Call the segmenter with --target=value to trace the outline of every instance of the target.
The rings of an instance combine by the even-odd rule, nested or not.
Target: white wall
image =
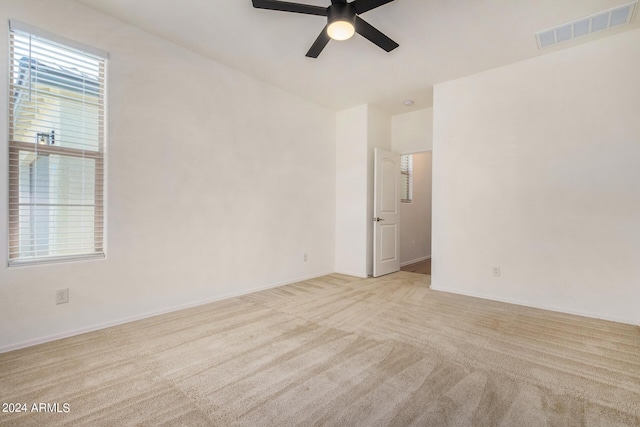
[[[367,161],[368,105],[364,105],[338,112],[336,120],[336,155],[335,252],[335,271],[344,274],[360,277],[367,277],[367,233],[367,225],[366,221],[368,197],[368,165]]]
[[[431,258],[431,222],[432,200],[432,152],[413,153],[413,197],[411,203],[401,203],[400,210],[401,227],[400,232],[400,262],[403,266]]]
[[[637,79],[640,66],[640,30],[634,30],[540,57],[436,86],[434,103],[433,288],[637,324],[640,320],[640,89]],[[492,266],[501,266],[501,278],[492,278]]]
[[[108,67],[108,163],[107,256],[106,260],[14,268],[6,268],[6,243],[0,244],[0,289],[0,351],[172,309],[334,271],[335,157],[335,113],[286,93],[68,0],[0,0],[0,23],[13,18],[57,34],[111,52]],[[0,242],[7,242],[7,139],[0,138]],[[0,36],[0,99],[7,100],[7,29]],[[56,288],[70,288],[70,303],[54,305]],[[0,102],[0,134],[7,135],[7,102]],[[303,253],[309,253],[309,262],[303,262]]]
[[[393,151],[402,154],[409,154],[418,152],[429,151],[433,150],[433,107],[393,116],[391,121],[392,131],[392,145]]]
[[[373,273],[373,253],[372,249],[373,239],[373,197],[374,147],[391,150],[391,116],[369,105],[362,105],[337,113],[336,128],[336,231],[335,266],[336,272],[364,278]]]

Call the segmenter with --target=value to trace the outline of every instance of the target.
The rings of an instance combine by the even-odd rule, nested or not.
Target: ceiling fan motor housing
[[[356,11],[354,6],[350,4],[346,3],[333,3],[328,9],[328,23],[329,25],[337,21],[345,21],[350,23],[355,26],[356,15]]]
[[[332,39],[342,41],[350,38],[355,34],[356,15],[357,13],[355,7],[346,3],[333,3],[327,10],[327,17],[328,21],[326,29],[328,36]]]

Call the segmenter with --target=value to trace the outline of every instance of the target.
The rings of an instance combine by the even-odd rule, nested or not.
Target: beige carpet
[[[120,326],[22,350],[0,354],[0,402],[36,402],[70,404],[68,413],[0,414],[0,425],[33,426],[62,425],[111,426],[141,425],[156,426],[298,425],[357,426],[415,425],[428,426],[640,426],[640,328],[432,291],[428,288],[430,276],[401,272],[378,279],[361,280],[337,274]]]

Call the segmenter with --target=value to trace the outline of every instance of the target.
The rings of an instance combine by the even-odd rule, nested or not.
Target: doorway
[[[402,271],[409,271],[422,274],[431,274],[431,237],[432,233],[431,224],[432,202],[432,166],[433,160],[432,151],[425,151],[409,154],[410,162],[403,156],[403,172],[402,177],[403,181],[403,200],[400,206],[401,227],[400,232],[400,265]]]
[[[401,271],[405,271],[417,273],[422,274],[431,275],[431,258],[412,264],[406,265],[401,267]]]

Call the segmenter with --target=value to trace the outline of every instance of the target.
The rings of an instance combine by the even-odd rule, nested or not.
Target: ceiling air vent
[[[569,41],[573,39],[628,23],[632,20],[638,0],[577,20],[549,29],[539,32],[535,34],[539,49],[542,49],[551,46]]]

